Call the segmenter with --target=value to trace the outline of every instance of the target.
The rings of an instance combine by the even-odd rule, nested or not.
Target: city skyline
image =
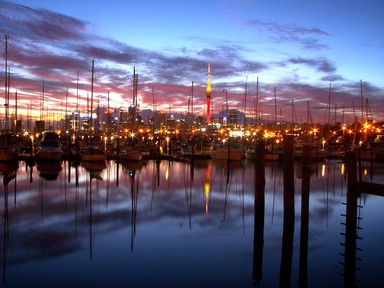
[[[92,59],[95,63],[94,94],[95,105],[106,107],[108,92],[112,109],[132,104],[132,75],[134,66],[138,74],[139,109],[153,109],[154,98],[157,110],[185,113],[191,96],[191,87],[194,82],[194,109],[197,115],[204,117],[206,100],[207,68],[211,64],[212,105],[213,114],[218,114],[226,103],[224,90],[228,92],[229,108],[244,111],[244,102],[248,118],[254,113],[257,82],[261,117],[268,120],[276,117],[274,89],[276,89],[277,120],[307,122],[308,107],[314,122],[322,123],[331,109],[332,120],[350,122],[357,116],[368,114],[378,121],[384,121],[384,86],[382,80],[384,73],[384,22],[383,18],[384,4],[380,1],[361,2],[357,1],[329,1],[318,3],[271,1],[114,1],[113,5],[103,1],[80,0],[72,4],[61,1],[0,1],[1,45],[5,48],[5,36],[8,36],[8,62],[10,74],[10,105],[12,110],[14,95],[17,91],[18,113],[26,115],[28,107],[35,112],[40,110],[40,97],[44,94],[44,108],[60,118],[67,104],[70,112],[76,108],[78,97],[82,115],[86,114],[86,99],[90,96]],[[2,47],[2,63],[6,50]],[[4,84],[5,68],[1,78]],[[77,87],[77,72],[80,80]],[[2,85],[2,100],[5,89]]]

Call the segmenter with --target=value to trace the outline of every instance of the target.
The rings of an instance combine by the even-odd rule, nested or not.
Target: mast
[[[77,92],[76,97],[77,95],[76,107],[76,111],[79,112],[79,72],[77,69],[77,82],[76,86]]]
[[[189,97],[188,102],[188,107],[186,116],[187,124],[187,130],[190,130],[191,128],[191,123],[190,119],[191,121],[190,116],[191,116],[190,112],[190,108],[191,100]]]
[[[14,116],[15,114],[14,119],[14,128],[16,134],[17,131],[17,119],[18,121],[17,116],[17,91],[15,91],[15,111],[13,112],[15,112]]]
[[[134,68],[133,73],[133,77],[132,98],[133,96],[132,102],[133,100],[132,109],[133,107],[132,115],[131,128],[131,132],[134,133],[135,127],[136,114],[137,104],[137,93],[138,79],[138,75],[135,70],[135,65]]]
[[[274,114],[275,129],[275,133],[276,133],[277,127],[277,100],[276,93],[276,89],[274,86],[274,102],[275,106],[274,108],[274,112],[275,116]]]
[[[363,125],[364,119],[363,113],[364,113],[363,95],[362,84],[362,80],[360,80],[360,89],[361,105],[361,125]]]
[[[208,76],[206,89],[207,105],[206,123],[209,124],[210,122],[210,121],[211,97],[212,92],[211,89],[210,71],[210,64],[208,64]]]
[[[80,118],[79,101],[79,72],[77,69],[77,77],[76,90],[77,88],[76,97],[76,110],[77,114],[75,114],[75,118],[76,117],[74,120],[75,126],[75,131],[78,132],[79,130],[80,122]]]
[[[259,93],[258,95],[259,89],[259,77],[257,77],[256,92],[256,103],[255,107],[256,113],[256,127],[258,127],[259,121]]]
[[[43,121],[44,101],[45,99],[44,98],[45,94],[44,96],[45,90],[45,82],[43,78],[42,94],[41,100],[40,111],[40,121]]]
[[[5,120],[6,130],[10,129],[9,128],[9,108],[10,90],[10,67],[8,67],[8,73],[7,78],[8,76],[7,85],[7,90],[6,94],[7,94],[6,98],[5,109],[6,114],[5,116]]]
[[[331,103],[330,105],[331,101],[331,83],[329,84],[329,88],[328,103],[328,126],[330,126],[330,112],[331,108],[330,107]]]
[[[153,127],[155,131],[157,129],[156,120],[156,112],[155,99],[155,95],[153,87],[152,90],[152,102],[153,118]]]
[[[247,89],[248,83],[247,85],[248,76],[246,76],[245,90],[244,97],[244,124],[243,122],[244,129],[245,131],[246,125],[246,105],[247,93]]]
[[[227,126],[229,126],[230,122],[228,102],[228,93],[226,89],[222,90],[225,92],[226,104],[226,112],[227,122]]]
[[[90,127],[92,131],[93,123],[93,116],[92,118],[93,110],[93,100],[94,84],[94,60],[92,60],[92,69],[91,86],[91,98],[90,115]]]
[[[107,103],[108,115],[107,113],[108,117],[108,136],[110,136],[111,132],[111,119],[110,115],[111,117],[110,112],[110,103],[109,90],[107,93]]]
[[[133,70],[133,75],[132,92],[132,103],[136,108],[137,104],[137,88],[138,74],[136,74],[135,67],[134,65]]]
[[[194,81],[192,81],[191,86],[191,109],[192,121],[192,125],[191,129],[193,127],[194,119],[194,104],[193,99],[194,101],[193,97],[194,99]]]
[[[8,128],[8,110],[9,92],[8,73],[8,42],[9,36],[7,35],[5,35],[5,88],[5,96],[4,100],[5,112],[5,130],[9,129]]]
[[[68,108],[68,88],[67,86],[66,93],[66,100],[65,115],[64,120],[65,118],[65,129],[67,132],[68,128],[67,122]]]

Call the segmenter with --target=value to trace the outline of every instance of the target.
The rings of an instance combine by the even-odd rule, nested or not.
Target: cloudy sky
[[[154,98],[158,110],[187,111],[193,80],[194,86],[193,94],[196,113],[203,115],[205,106],[205,87],[207,80],[207,65],[211,63],[212,101],[214,114],[222,110],[225,103],[224,89],[228,91],[229,107],[244,110],[244,102],[249,116],[254,114],[258,78],[260,111],[265,119],[274,119],[275,87],[278,117],[284,120],[307,121],[308,105],[312,120],[321,123],[328,120],[329,95],[331,102],[331,121],[350,122],[363,111],[365,116],[384,122],[384,2],[380,0],[357,1],[353,0],[328,1],[274,0],[197,0],[193,1],[173,0],[115,0],[111,1],[91,0],[64,1],[60,0],[15,0],[0,2],[0,28],[1,62],[5,63],[5,34],[8,38],[8,67],[11,72],[10,91],[12,108],[15,90],[18,94],[18,112],[28,107],[38,112],[44,88],[44,108],[55,114],[61,114],[68,98],[68,108],[71,112],[76,107],[78,93],[82,114],[86,114],[86,98],[90,96],[92,59],[95,63],[94,100],[106,108],[109,94],[111,108],[131,105],[132,101],[132,75],[134,66],[139,75],[139,104],[141,109],[152,108]],[[2,65],[1,82],[5,84],[5,64]],[[79,94],[77,90],[77,72],[79,76]],[[4,84],[0,87],[4,96]]]

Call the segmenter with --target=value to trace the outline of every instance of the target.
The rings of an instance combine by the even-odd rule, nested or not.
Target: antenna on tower
[[[210,64],[208,64],[208,76],[206,89],[207,105],[206,122],[206,123],[210,123],[211,98],[212,91],[211,90],[210,72]]]

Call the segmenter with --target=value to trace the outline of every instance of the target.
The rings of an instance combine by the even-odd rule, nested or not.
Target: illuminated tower
[[[210,74],[210,64],[208,64],[208,77],[206,89],[207,105],[206,122],[206,123],[210,123],[211,101],[211,97],[212,91],[211,91]]]

